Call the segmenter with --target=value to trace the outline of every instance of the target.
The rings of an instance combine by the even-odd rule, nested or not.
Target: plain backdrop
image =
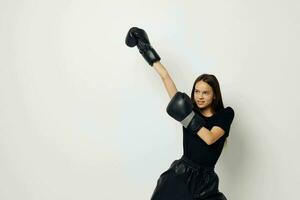
[[[160,78],[154,69],[148,65],[136,48],[130,48],[125,45],[125,37],[130,27],[135,26],[142,28],[147,32],[151,43],[161,57],[161,63],[166,67],[179,90],[190,94],[194,80],[203,73],[214,74],[219,80],[225,107],[230,106],[236,111],[227,145],[223,150],[215,169],[221,182],[219,188],[229,200],[282,199],[297,199],[300,184],[299,155],[299,106],[300,98],[299,91],[300,13],[300,2],[295,0],[242,0],[178,1],[97,0],[0,0],[0,200],[104,200],[127,199],[133,200],[150,199],[160,174],[167,170],[171,163],[182,156],[182,126],[165,113],[169,98]]]

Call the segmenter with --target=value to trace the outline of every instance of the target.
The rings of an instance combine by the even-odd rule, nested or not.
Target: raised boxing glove
[[[149,65],[153,66],[153,63],[157,61],[160,61],[161,58],[153,48],[151,45],[147,35],[145,31],[142,29],[136,27],[132,27],[128,32],[126,37],[125,42],[127,46],[132,47],[137,46],[140,52]]]

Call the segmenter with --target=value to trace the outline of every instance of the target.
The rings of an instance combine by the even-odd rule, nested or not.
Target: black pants
[[[162,173],[159,178],[155,189],[151,197],[151,200],[210,200],[227,200],[223,193],[220,192],[218,188],[219,184],[219,180],[218,176],[215,172],[213,167],[207,167],[201,166],[188,159],[184,154],[180,159],[173,161],[168,170]]]

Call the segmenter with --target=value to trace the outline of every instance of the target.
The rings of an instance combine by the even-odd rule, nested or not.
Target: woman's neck
[[[213,108],[212,110],[210,106],[209,108],[206,108],[201,110],[201,114],[205,116],[206,117],[212,117],[210,116],[214,115]]]

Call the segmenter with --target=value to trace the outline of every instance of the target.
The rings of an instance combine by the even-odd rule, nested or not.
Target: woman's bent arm
[[[170,98],[171,98],[176,94],[177,90],[177,89],[172,79],[167,71],[163,65],[159,62],[155,62],[153,65],[154,69],[157,71],[161,78],[167,91]]]

